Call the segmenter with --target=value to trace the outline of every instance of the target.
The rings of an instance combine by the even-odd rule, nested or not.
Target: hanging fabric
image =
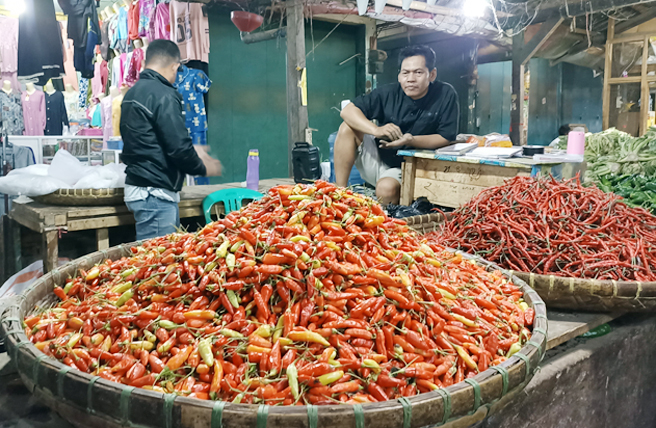
[[[52,94],[45,93],[46,115],[46,126],[44,132],[45,135],[62,135],[64,126],[68,127],[69,123],[63,94],[59,91],[56,91]]]
[[[171,27],[170,14],[169,3],[162,2],[158,3],[155,9],[154,19],[152,20],[150,25],[153,30],[153,39],[164,39],[169,40],[171,33]]]
[[[0,15],[0,81],[9,80],[12,84],[14,91],[20,91],[21,89],[17,79],[18,61],[18,19],[16,18]]]
[[[68,25],[68,36],[72,39],[76,49],[83,49],[87,46],[89,26],[98,34],[100,33],[98,26],[98,16],[95,0],[57,0],[63,12],[67,15]]]
[[[46,125],[46,111],[45,96],[43,92],[36,89],[31,95],[27,92],[23,92],[21,100],[23,109],[24,124],[25,128],[24,135],[29,136],[43,136]]]
[[[135,1],[131,1],[128,10],[128,36],[129,41],[136,40],[139,38],[139,27],[140,13],[139,0]]]
[[[53,0],[24,0],[25,9],[19,18],[18,59],[18,76],[35,82],[42,86],[51,78],[60,77],[64,72],[61,35],[55,13]]]
[[[209,27],[208,18],[203,14],[202,5],[198,3],[192,3],[173,1],[170,4],[170,10],[171,40],[177,44],[180,50],[181,56],[181,61],[186,62],[192,60],[197,60],[205,62],[209,62]]]
[[[24,131],[24,125],[23,112],[20,94],[15,92],[8,94],[4,91],[0,89],[0,128],[5,127],[8,135],[23,135]]]
[[[149,31],[150,23],[153,13],[155,6],[155,0],[140,0],[139,3],[140,8],[139,27],[139,37],[148,39],[153,40],[150,36]]]
[[[62,22],[60,24],[63,43],[64,63],[64,67],[63,86],[60,90],[64,90],[66,85],[71,85],[74,90],[78,91],[78,79],[74,64],[74,52],[73,41],[69,39],[66,27]]]
[[[125,81],[128,86],[132,87],[136,82],[139,78],[139,76],[144,58],[144,52],[142,48],[138,48],[133,51],[129,64],[125,78]]]

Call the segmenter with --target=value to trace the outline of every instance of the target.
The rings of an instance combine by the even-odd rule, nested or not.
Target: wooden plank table
[[[456,208],[464,204],[481,191],[487,188],[502,185],[505,180],[517,176],[543,176],[551,174],[557,178],[571,178],[581,171],[582,163],[540,163],[531,159],[517,158],[506,160],[481,159],[462,156],[453,156],[437,155],[434,151],[426,150],[399,150],[398,155],[405,157],[400,204],[409,205],[417,198],[423,196],[428,198],[432,202],[442,206]]]
[[[58,252],[58,243],[60,231],[67,231],[96,230],[97,246],[100,251],[109,248],[109,228],[131,224],[135,223],[133,215],[124,204],[113,206],[57,206],[31,202],[22,204],[13,202],[9,215],[12,220],[29,229],[42,235],[42,250],[45,272],[49,271],[57,266]],[[217,185],[204,185],[184,187],[180,194],[181,200],[179,204],[180,218],[200,217],[204,216],[202,209],[203,198],[216,191],[231,188],[241,188],[241,183],[230,183]],[[294,184],[293,179],[287,178],[260,180],[259,187],[260,192],[265,193],[272,187],[282,184]]]

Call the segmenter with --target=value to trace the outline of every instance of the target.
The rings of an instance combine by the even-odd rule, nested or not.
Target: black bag
[[[310,183],[321,178],[320,151],[316,146],[313,146],[306,142],[297,142],[292,152],[293,177],[296,183]]]

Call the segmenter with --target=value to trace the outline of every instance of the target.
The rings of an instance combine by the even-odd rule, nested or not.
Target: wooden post
[[[52,230],[42,233],[42,240],[44,263],[44,272],[46,273],[51,271],[58,266],[58,240],[59,230]]]
[[[612,71],[612,42],[615,36],[615,19],[609,17],[608,22],[607,37],[605,58],[604,79],[602,97],[602,127],[604,130],[609,128],[610,101],[610,87],[609,80],[611,77]]]
[[[511,122],[510,137],[514,145],[525,145],[524,130],[524,92],[525,88],[524,79],[524,62],[521,56],[524,45],[524,33],[523,32],[513,35],[513,42],[512,49],[513,53],[512,62],[512,84],[511,107]]]
[[[303,71],[306,66],[305,33],[303,4],[301,0],[288,0],[287,5],[287,72],[286,76],[287,98],[288,133],[288,148],[289,176],[293,177],[293,169],[291,153],[296,142],[306,141],[305,131],[309,126],[307,107],[303,105],[301,97],[302,93],[298,84],[301,79]]]
[[[97,242],[97,248],[100,252],[100,250],[105,250],[109,248],[109,239],[108,228],[102,228],[96,230]]]
[[[649,111],[650,97],[649,84],[647,80],[649,50],[650,38],[649,36],[645,36],[643,44],[643,50],[641,74],[641,96],[640,127],[639,136],[643,135],[648,131],[647,126],[649,118]]]
[[[403,170],[402,185],[400,199],[400,204],[408,206],[414,201],[414,195],[416,174],[417,164],[417,159],[414,157],[409,157],[405,156],[405,161],[403,165]]]

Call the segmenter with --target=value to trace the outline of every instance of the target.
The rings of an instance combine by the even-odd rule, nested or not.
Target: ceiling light
[[[465,0],[464,4],[462,9],[464,14],[468,17],[473,18],[480,18],[484,16],[487,10],[490,6],[489,0]]]

